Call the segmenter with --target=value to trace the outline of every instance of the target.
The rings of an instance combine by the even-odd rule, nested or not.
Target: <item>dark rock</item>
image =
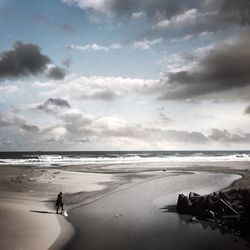
[[[220,230],[222,234],[229,232],[237,235],[241,236],[250,241],[250,190],[246,189],[240,189],[238,190],[231,190],[224,192],[218,192],[203,196],[192,192],[189,193],[189,197],[187,197],[182,194],[179,195],[177,205],[177,212],[180,213],[189,214],[193,216],[190,222],[194,222],[197,220],[196,218],[203,220],[210,220],[214,221]]]
[[[189,199],[189,198],[183,195],[184,194],[179,194],[178,199],[177,205],[176,208],[177,212],[181,214],[192,214],[192,204]]]
[[[198,194],[193,192],[190,192],[189,194],[189,198],[191,202],[195,201],[201,197],[202,196]]]
[[[196,203],[193,203],[193,209],[195,214],[197,215],[201,215],[203,213],[205,206],[204,207],[206,200],[206,198],[202,196],[197,201]]]

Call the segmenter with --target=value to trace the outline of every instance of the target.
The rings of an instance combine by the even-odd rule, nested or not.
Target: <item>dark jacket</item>
[[[62,193],[59,193],[56,201],[56,206],[63,206],[62,197]]]

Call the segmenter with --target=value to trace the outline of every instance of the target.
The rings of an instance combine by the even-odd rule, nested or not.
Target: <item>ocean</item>
[[[189,162],[214,162],[237,161],[250,161],[250,151],[72,151],[42,152],[0,152],[0,165],[27,165],[50,166],[80,165],[99,164],[118,164],[141,163]]]

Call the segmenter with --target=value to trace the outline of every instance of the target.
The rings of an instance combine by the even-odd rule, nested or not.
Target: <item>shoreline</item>
[[[79,187],[80,193],[76,192],[69,194],[65,194],[65,198],[71,200],[71,204],[67,205],[67,211],[80,206],[84,206],[84,204],[95,201],[118,191],[123,188],[128,188],[134,185],[149,181],[155,178],[160,178],[159,173],[164,175],[170,171],[176,174],[193,171],[214,173],[237,174],[242,175],[242,178],[234,182],[228,187],[223,189],[225,189],[249,187],[250,173],[248,170],[236,169],[231,169],[227,167],[206,167],[206,169],[202,169],[198,166],[190,166],[192,167],[168,168],[164,168],[165,173],[160,169],[154,169],[153,172],[149,170],[143,171],[143,169],[138,171],[125,173],[120,171],[118,174],[112,173],[94,173],[87,172],[92,175],[95,174],[97,175],[102,174],[109,177],[103,182],[97,182],[100,187],[98,190],[85,192]],[[58,176],[62,176],[62,180],[66,177],[62,174],[70,174],[72,170],[68,172],[61,169],[43,169],[45,168],[37,169],[24,167],[11,166],[7,166],[5,170],[0,172],[7,174],[8,181],[4,180],[3,174],[1,177],[0,182],[5,184],[1,188],[0,195],[1,193],[0,201],[4,199],[3,196],[7,197],[11,197],[15,199],[15,194],[18,198],[27,196],[29,199],[28,207],[32,202],[36,202],[40,210],[51,211],[51,203],[57,192],[61,188],[56,181],[49,179],[50,175],[57,173]],[[48,248],[40,248],[43,249],[53,249],[51,250],[61,249],[69,243],[74,237],[74,227],[69,224],[67,224],[65,218],[61,216],[57,221],[59,229],[58,235],[54,235],[54,241],[50,240]],[[13,177],[7,170],[12,169],[10,172],[15,176],[22,176],[25,172],[28,177],[35,176],[36,180],[32,180],[27,183],[19,183],[20,180],[17,177],[17,182],[13,181],[9,182]],[[41,173],[44,179],[45,172],[47,175],[48,181],[39,183],[37,185],[37,180],[41,178]],[[42,206],[43,199],[36,199],[37,195],[44,198],[48,202],[46,206]],[[41,218],[44,214],[35,213],[34,220]],[[28,213],[26,215],[28,219],[31,215],[31,214],[27,207],[22,208]],[[43,190],[38,191],[40,187],[44,188],[44,184],[48,186]],[[72,202],[72,198],[78,195],[79,197]],[[116,176],[109,179],[110,175],[116,175]],[[1,201],[0,212],[3,205]],[[88,184],[93,188],[92,183]],[[82,200],[77,199],[83,196]],[[55,191],[51,192],[55,187],[56,187]],[[17,193],[12,191],[16,189]],[[40,232],[39,237],[43,234]],[[76,175],[80,175],[78,171]],[[69,235],[68,239],[65,238]],[[83,173],[84,176],[87,173]],[[54,223],[53,227],[56,227]],[[6,247],[2,249],[8,249]],[[12,247],[11,249],[16,249]]]

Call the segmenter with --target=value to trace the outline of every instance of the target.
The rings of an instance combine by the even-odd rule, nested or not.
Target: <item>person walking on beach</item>
[[[57,197],[56,204],[55,205],[57,208],[57,212],[56,212],[58,215],[59,209],[61,206],[61,215],[64,209],[63,208],[62,196],[62,192],[60,192]]]

